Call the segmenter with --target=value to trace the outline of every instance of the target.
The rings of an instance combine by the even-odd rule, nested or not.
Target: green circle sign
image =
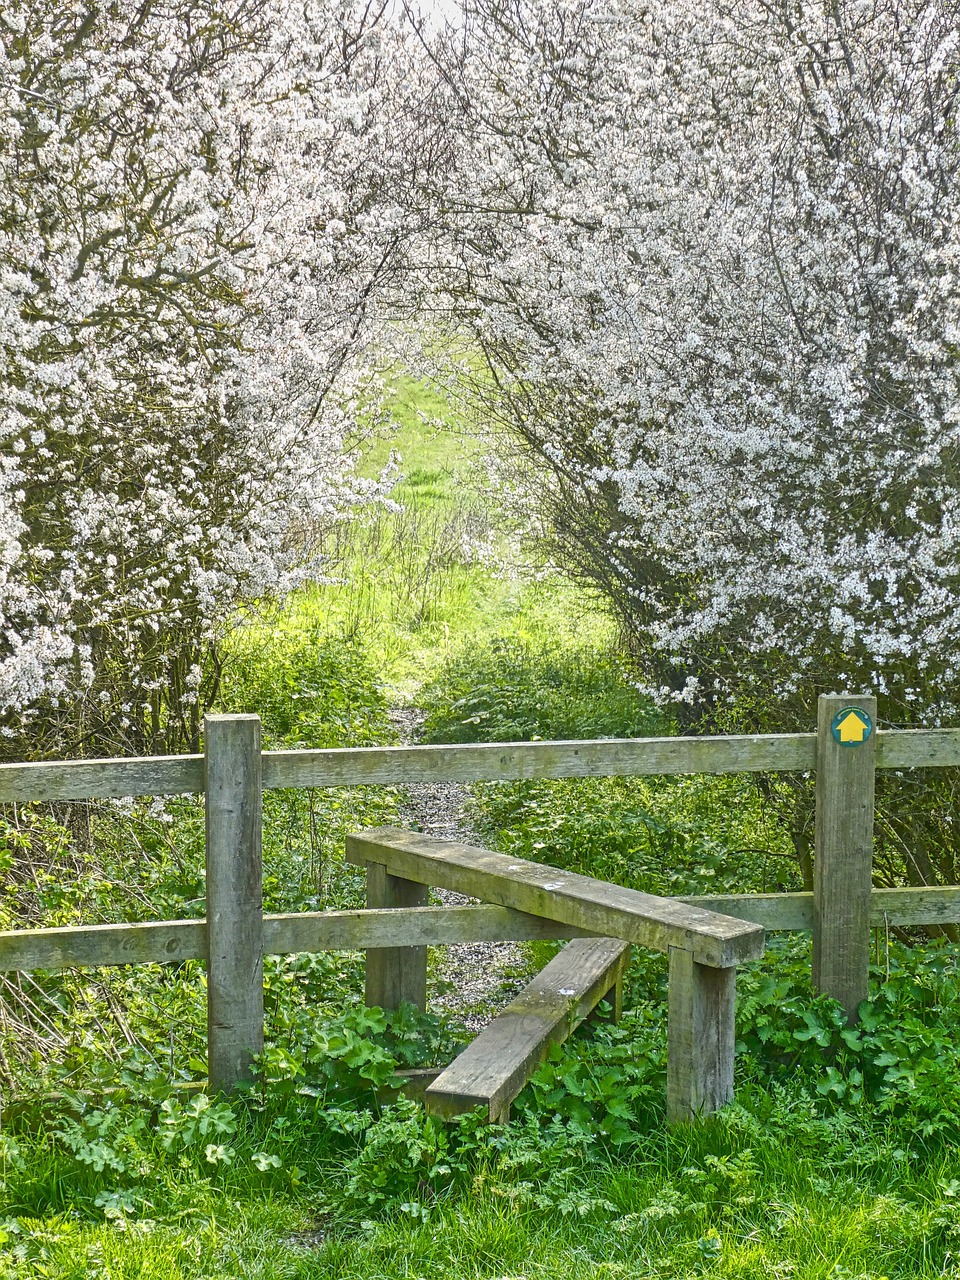
[[[867,741],[873,730],[872,720],[868,713],[859,708],[849,707],[840,710],[833,719],[831,727],[832,736],[839,745],[845,747],[856,747]]]

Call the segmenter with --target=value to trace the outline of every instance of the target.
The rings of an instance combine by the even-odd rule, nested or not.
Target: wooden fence
[[[457,942],[579,936],[601,932],[671,952],[671,1114],[678,1119],[720,1104],[727,1087],[710,1085],[695,1065],[708,1039],[733,1061],[728,1022],[734,965],[755,952],[760,929],[729,930],[736,920],[767,929],[810,929],[814,936],[814,975],[818,988],[840,1000],[852,1018],[866,993],[871,929],[877,925],[960,924],[960,887],[876,890],[871,887],[874,770],[960,765],[960,730],[868,731],[856,742],[842,741],[837,719],[854,709],[869,726],[876,721],[876,701],[869,696],[825,695],[819,699],[817,732],[781,735],[644,739],[262,752],[257,716],[207,716],[203,756],[0,765],[0,803],[204,793],[206,813],[207,915],[205,919],[0,932],[0,970],[22,970],[205,959],[208,967],[209,1087],[225,1091],[249,1074],[251,1058],[263,1044],[262,955],[365,948],[382,996],[410,985],[403,973],[423,947]],[[641,937],[636,925],[571,916],[557,883],[578,878],[514,860],[513,884],[523,881],[522,864],[544,874],[536,898],[505,897],[465,863],[434,881],[394,847],[364,860],[383,871],[368,874],[370,910],[264,916],[261,901],[261,796],[264,788],[694,773],[776,772],[816,771],[816,849],[813,893],[714,896],[685,899],[706,932],[742,939],[742,951],[697,949],[665,929],[685,909],[679,902],[642,895],[653,914]],[[425,905],[425,884],[452,886],[485,899],[488,905],[444,909]],[[384,957],[394,977],[383,978]]]

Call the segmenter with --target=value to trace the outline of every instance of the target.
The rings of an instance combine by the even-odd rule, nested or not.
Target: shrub
[[[277,628],[268,632],[254,626],[234,638],[222,679],[218,711],[260,715],[267,742],[280,746],[309,748],[367,746],[391,740],[392,730],[387,713],[388,703],[368,655],[357,640],[325,634],[318,625],[300,632]]]
[[[474,790],[474,817],[480,831],[502,851],[664,896],[721,892],[758,892],[800,887],[797,872],[781,832],[769,819],[748,779],[738,776],[681,778],[599,778],[478,785]]]
[[[630,682],[628,674],[614,655],[593,649],[558,651],[515,639],[497,640],[479,649],[466,649],[449,660],[421,697],[427,713],[422,733],[427,742],[477,742],[643,736],[664,731],[666,723]]]
[[[891,942],[881,963],[872,968],[870,998],[861,1004],[858,1025],[849,1027],[838,1003],[814,992],[811,981],[809,940],[792,940],[774,945],[763,964],[743,971],[739,977],[738,1042],[742,1071],[755,1080],[790,1080],[820,1100],[822,1110],[872,1108],[906,1136],[941,1137],[955,1142],[960,1134],[960,1071],[955,1050],[957,1028],[960,1024],[960,947],[940,942],[914,948]]]

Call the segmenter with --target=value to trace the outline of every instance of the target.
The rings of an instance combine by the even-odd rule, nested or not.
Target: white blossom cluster
[[[653,685],[664,697],[717,704],[761,694],[789,699],[827,687],[870,687],[900,719],[956,717],[960,694],[960,7],[954,0],[577,0],[469,0],[460,54],[447,60],[467,138],[457,170],[441,192],[448,237],[434,264],[450,308],[466,317],[496,376],[487,406],[523,437],[540,464],[529,504],[542,505],[547,472],[564,554],[612,597],[646,657]]]
[[[416,133],[403,95],[416,96],[397,31],[367,6],[314,0],[146,0],[142,3],[10,0],[0,14],[0,729],[22,749],[31,723],[34,752],[195,745],[199,704],[217,681],[212,647],[238,602],[282,590],[314,532],[359,495],[344,448],[358,410],[371,413],[366,359],[376,340],[377,299],[395,274],[411,224],[402,193]]]

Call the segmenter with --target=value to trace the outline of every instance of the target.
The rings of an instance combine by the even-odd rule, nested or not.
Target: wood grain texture
[[[56,970],[72,967],[174,962],[206,957],[206,921],[200,920],[133,924],[83,926],[0,932],[0,971]]]
[[[383,862],[393,874],[448,889],[580,928],[597,936],[618,937],[665,953],[670,946],[682,946],[692,951],[701,963],[724,967],[763,954],[763,928],[671,899],[662,898],[468,845],[391,828],[381,828],[346,837],[347,859],[356,863]]]
[[[423,1013],[426,1008],[427,946],[372,948],[365,950],[365,1002],[368,1007],[378,1007],[394,1012],[404,1001],[413,1004]],[[426,885],[392,876],[382,864],[367,864],[367,908],[398,910],[426,906],[429,891]]]
[[[500,907],[483,905],[459,907],[426,907],[403,910],[364,910],[265,915],[263,919],[264,954],[292,954],[336,950],[358,950],[379,946],[414,947],[472,942],[560,939],[586,935],[570,927]],[[66,927],[51,929],[0,931],[0,971],[54,970],[73,967],[175,962],[207,958],[206,919]]]
[[[460,907],[415,907],[401,911],[387,910],[332,911],[266,916],[264,923],[265,951],[271,955],[338,949],[359,950],[374,947],[410,947],[443,945],[472,942],[560,939],[591,935],[574,927],[491,904]]]
[[[483,1105],[490,1122],[507,1121],[511,1104],[544,1058],[551,1044],[564,1041],[622,976],[629,963],[630,945],[611,938],[579,939],[569,943],[423,1092],[427,1113],[449,1120]]]
[[[876,724],[876,699],[867,695],[825,694],[818,699],[818,766],[816,778],[816,846],[814,864],[813,981],[818,990],[840,1001],[851,1021],[856,1017],[857,1006],[868,994],[874,810],[876,732],[861,744],[847,748],[833,741],[831,727],[834,717],[847,706],[863,710]]]
[[[228,1093],[253,1077],[252,1059],[263,1049],[263,1019],[262,810],[260,724],[257,716],[205,716],[205,792],[206,838],[208,1071],[211,1092]]]
[[[338,950],[361,950],[371,947],[414,947],[490,941],[514,941],[596,936],[586,931],[503,907],[483,905],[458,907],[418,907],[399,912],[388,910],[358,910],[264,915],[264,954],[291,954]],[[0,971],[54,970],[71,967],[176,962],[207,957],[205,919],[145,923],[75,926],[50,929],[0,931]],[[786,893],[763,895],[706,895],[678,900],[761,925],[766,931],[813,931],[813,893]],[[960,923],[960,887],[872,889],[870,927]]]
[[[697,963],[690,950],[671,947],[669,954],[668,1015],[667,1118],[670,1124],[687,1123],[716,1111],[732,1099],[735,1043],[735,968],[710,968]]]
[[[440,781],[468,781],[656,774],[741,772],[794,769],[805,770],[815,768],[815,734],[799,734],[735,737],[616,739],[500,744],[335,749],[265,753],[264,762],[264,787],[426,783]]]
[[[816,769],[816,734],[800,734],[689,738],[669,738],[378,748],[357,748],[263,753],[263,786],[271,788],[564,777],[806,770]],[[204,786],[202,755],[0,764],[0,803],[202,793]],[[960,729],[919,729],[876,733],[876,767],[887,769],[960,766]]]
[[[870,926],[876,928],[887,926],[908,926],[932,924],[960,923],[960,887],[949,886],[945,887],[912,887],[892,889],[872,889],[870,897]]]
[[[204,789],[202,756],[172,756],[126,759],[0,764],[0,803],[67,800],[201,793]]]
[[[960,923],[960,888],[948,886],[886,889],[871,889],[868,922],[871,928],[882,928],[886,926],[906,927],[933,924]],[[799,892],[761,895],[703,895],[683,898],[689,903],[762,925],[766,931],[798,931],[812,932],[814,916],[814,897],[812,893]]]
[[[960,729],[883,730],[876,734],[876,768],[897,769],[931,767],[947,767],[960,765]]]
[[[813,931],[813,894],[809,892],[786,893],[760,894],[701,895],[684,896],[681,900],[704,909],[714,911],[761,925],[767,931]]]

